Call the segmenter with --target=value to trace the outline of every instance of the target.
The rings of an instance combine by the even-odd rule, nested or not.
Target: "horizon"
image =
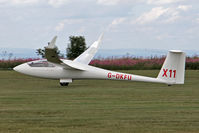
[[[141,57],[145,58],[156,57],[160,57],[166,55],[169,50],[161,49],[152,49],[134,48],[128,49],[122,48],[124,49],[99,49],[97,53],[96,54],[95,58],[104,58],[113,57],[120,58],[125,56],[134,57]],[[36,49],[24,48],[1,48],[0,55],[0,59],[6,59],[10,58],[9,55],[10,54],[12,54],[11,59],[18,58],[39,58],[41,57],[36,54]],[[199,56],[199,50],[181,50],[184,51],[187,55],[189,57]],[[66,51],[62,50],[60,50],[62,54],[66,55]],[[4,53],[6,50],[6,54]],[[6,55],[3,55],[4,54]]]

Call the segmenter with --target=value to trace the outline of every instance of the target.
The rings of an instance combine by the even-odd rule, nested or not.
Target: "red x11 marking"
[[[169,77],[171,78],[173,78],[171,77],[176,78],[176,70],[172,70],[172,69],[168,71],[168,69],[163,69],[164,75],[163,73],[162,77],[168,77],[167,74],[169,71]]]

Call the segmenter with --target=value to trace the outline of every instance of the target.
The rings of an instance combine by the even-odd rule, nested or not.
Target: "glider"
[[[85,79],[89,79],[112,80],[135,81],[149,82],[158,83],[163,83],[168,85],[179,84],[184,84],[185,66],[185,62],[186,54],[179,50],[171,50],[169,51],[162,67],[157,77],[157,78],[136,75],[112,71],[99,68],[89,65],[90,61],[92,60],[96,53],[102,40],[103,34],[102,34],[97,41],[94,42],[88,49],[75,59],[73,60],[60,59],[56,51],[57,49],[56,42],[57,36],[55,36],[47,47],[45,47],[45,53],[46,59],[28,62],[15,67],[14,70],[21,73],[29,75],[43,78],[56,79],[60,80],[60,86],[68,86],[68,84],[73,82],[73,80]]]

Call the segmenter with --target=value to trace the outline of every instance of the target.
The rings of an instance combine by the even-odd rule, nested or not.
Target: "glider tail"
[[[163,65],[159,74],[157,78],[158,79],[165,81],[168,85],[177,84],[184,84],[185,70],[185,66],[186,54],[184,52],[177,50],[170,50],[168,54]]]

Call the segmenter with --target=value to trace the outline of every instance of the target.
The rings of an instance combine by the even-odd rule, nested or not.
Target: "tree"
[[[36,53],[39,57],[41,55],[43,59],[45,56],[45,50],[40,48],[38,49],[36,49]]]
[[[74,59],[84,52],[87,48],[86,47],[85,38],[82,36],[70,36],[69,39],[70,43],[68,44],[68,48],[66,49],[67,53],[67,55],[66,53],[68,59]]]

